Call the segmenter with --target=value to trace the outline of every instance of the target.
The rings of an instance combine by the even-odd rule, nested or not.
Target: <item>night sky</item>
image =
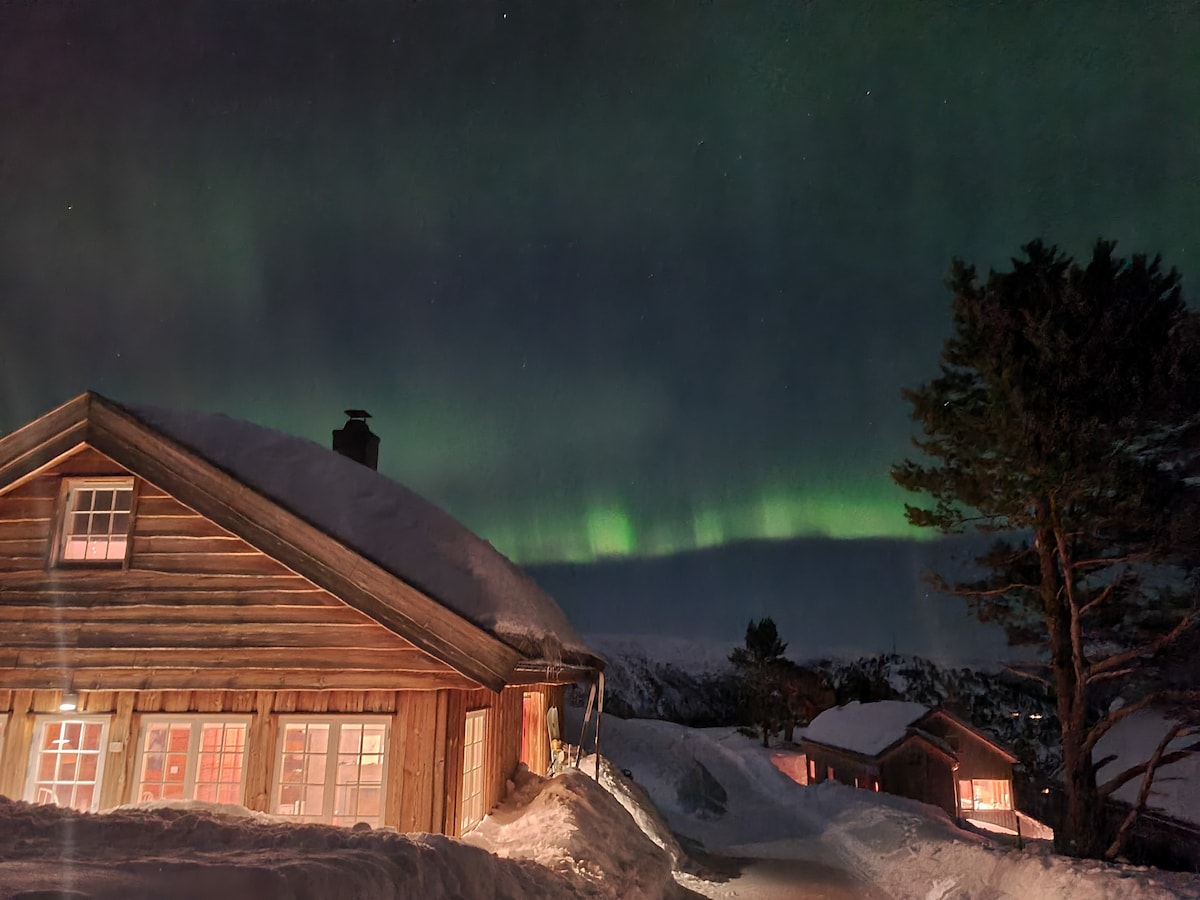
[[[228,413],[326,443],[349,405],[369,408],[382,443],[380,469],[436,501],[522,563],[664,553],[751,538],[911,536],[887,468],[909,452],[907,411],[899,390],[932,376],[950,318],[943,280],[953,256],[1002,267],[1020,244],[1040,234],[1079,254],[1099,235],[1119,240],[1122,251],[1161,251],[1194,298],[1200,263],[1200,15],[1194,3],[858,3],[376,2],[13,2],[0,5],[0,433],[89,388],[123,401]]]

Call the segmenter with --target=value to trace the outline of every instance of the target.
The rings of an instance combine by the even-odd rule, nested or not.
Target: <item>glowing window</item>
[[[349,826],[364,822],[374,827],[382,825],[387,722],[379,719],[349,721],[322,719],[286,721],[281,726],[280,753],[274,806],[276,813],[303,821]]]
[[[959,794],[960,810],[1012,810],[1011,781],[996,779],[960,779],[959,784]]]
[[[119,562],[124,560],[128,549],[133,493],[133,478],[123,479],[76,479],[68,481],[60,556],[61,560],[69,562]]]
[[[27,782],[26,799],[30,802],[68,807],[81,811],[92,811],[97,807],[108,718],[80,718],[46,717],[35,724],[35,744],[30,763],[30,774]]]
[[[195,800],[213,803],[240,804],[248,721],[213,721],[196,718],[149,718],[144,725],[140,751],[137,799],[141,801],[160,800]]]
[[[487,709],[467,711],[464,729],[464,749],[462,803],[460,821],[460,833],[465,833],[482,821],[484,814],[484,782],[483,771],[487,716]]]

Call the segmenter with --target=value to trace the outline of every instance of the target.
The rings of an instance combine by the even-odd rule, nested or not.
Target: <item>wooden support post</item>
[[[102,748],[105,752],[105,762],[97,807],[101,810],[110,809],[136,798],[131,798],[132,784],[137,756],[137,723],[141,717],[134,713],[136,692],[130,691],[117,692],[114,715],[109,727],[107,748]]]
[[[244,794],[244,804],[250,809],[269,813],[276,734],[275,719],[272,710],[275,696],[273,691],[257,691],[256,695],[255,710],[247,736],[246,764]]]
[[[13,690],[12,695],[12,715],[3,732],[3,746],[0,752],[0,794],[15,799],[22,799],[34,731],[33,690]]]

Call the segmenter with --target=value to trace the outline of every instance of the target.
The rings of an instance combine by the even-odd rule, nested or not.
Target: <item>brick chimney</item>
[[[374,470],[377,469],[380,438],[371,431],[366,421],[371,416],[367,411],[360,409],[346,409],[348,420],[343,427],[332,432],[332,450]]]

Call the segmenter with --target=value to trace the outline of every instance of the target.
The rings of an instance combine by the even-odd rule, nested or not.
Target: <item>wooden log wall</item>
[[[365,690],[384,684],[399,689],[472,688],[476,683],[145,481],[136,479],[131,553],[125,565],[55,565],[53,555],[65,475],[116,476],[125,474],[121,466],[87,447],[0,496],[0,676],[0,688],[46,690],[70,686],[77,690],[176,690],[186,688],[276,690],[292,687],[325,690]]]

